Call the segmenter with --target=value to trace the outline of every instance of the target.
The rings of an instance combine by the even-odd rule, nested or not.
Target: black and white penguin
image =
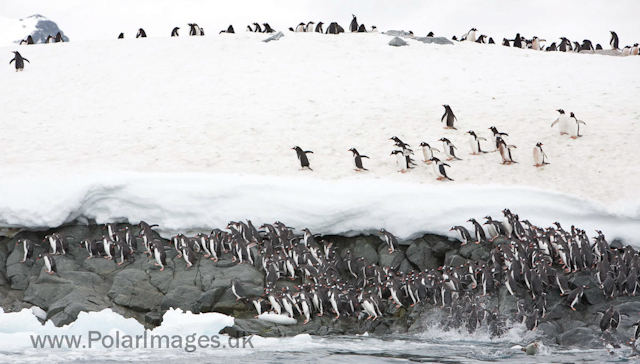
[[[622,56],[629,56],[631,53],[631,48],[629,46],[625,46],[622,51]]]
[[[182,247],[181,252],[183,258],[184,258],[186,265],[186,269],[188,269],[195,264],[196,260],[196,257],[194,251],[190,246],[186,245]]]
[[[122,265],[126,259],[126,261],[127,261],[131,259],[133,257],[131,249],[125,242],[118,242],[116,247],[117,249],[117,254],[120,258],[120,262],[116,264],[118,265]],[[114,260],[117,262],[117,259]]]
[[[251,301],[255,308],[258,314],[254,317],[256,318],[266,311],[267,307],[266,302],[263,297],[256,297],[251,300]]]
[[[88,256],[87,259],[91,259],[95,256],[99,255],[98,249],[98,245],[95,239],[90,238],[86,238],[86,239],[81,240],[80,245],[84,247],[89,254],[89,258]]]
[[[316,26],[315,28],[315,32],[318,33],[322,33],[320,34],[324,33],[323,28],[324,23],[323,22],[319,22]]]
[[[167,263],[166,260],[166,253],[162,244],[160,240],[155,240],[150,244],[150,248],[156,261],[157,262],[153,264],[161,267],[160,271],[163,271]]]
[[[314,32],[314,28],[315,22],[311,21],[305,25],[305,32]]]
[[[118,37],[117,39],[124,39],[124,33],[121,32]]]
[[[455,155],[455,151],[457,148],[451,143],[449,139],[445,138],[442,138],[438,141],[442,141],[444,146],[444,151],[447,157],[448,157],[447,161],[456,160],[462,160],[456,156]]]
[[[358,28],[358,32],[361,33],[365,33],[367,32],[366,27],[364,24],[360,24]]]
[[[486,35],[480,35],[476,41],[475,42],[475,43],[486,44],[485,38],[486,40]]]
[[[495,149],[494,151],[497,151],[499,149],[498,144],[498,137],[506,136],[510,136],[508,134],[503,132],[499,132],[495,126],[491,126],[489,129],[492,133],[494,141]]]
[[[388,246],[388,249],[390,254],[397,250],[399,250],[399,244],[397,239],[393,234],[389,232],[384,229],[382,229],[378,232],[384,235],[384,239]]]
[[[136,38],[142,38],[147,37],[146,32],[145,33],[144,29],[140,28],[138,32],[137,33]]]
[[[358,151],[354,148],[347,150],[353,153],[355,171],[362,171],[360,170],[368,171],[368,169],[364,168],[363,165],[362,158],[365,158],[370,159],[368,156],[364,155],[360,155]]]
[[[372,25],[371,30],[370,32],[373,33],[378,33],[378,30],[376,26],[374,25]]]
[[[240,281],[236,279],[231,279],[231,290],[234,296],[236,297],[236,301],[243,299],[243,300],[246,299],[246,295],[243,289]]]
[[[106,259],[112,260],[113,258],[113,251],[114,253],[115,244],[111,237],[105,235],[105,236],[102,237],[103,250],[104,249],[106,255],[105,258]]]
[[[555,42],[552,42],[551,45],[546,48],[545,51],[557,51],[557,46]]]
[[[449,178],[446,173],[445,166],[450,167],[450,165],[441,162],[438,158],[432,156],[431,161],[434,162],[433,165],[434,172],[437,176],[437,180],[441,180],[446,179],[452,181],[454,180],[450,178]]]
[[[532,49],[535,50],[541,50],[542,48],[541,42],[546,42],[546,40],[542,39],[540,39],[536,36],[535,35],[532,39]]]
[[[352,14],[352,18],[353,17],[351,22],[349,28],[351,32],[357,32],[358,30],[358,24],[356,16]]]
[[[247,25],[246,32],[254,32],[253,28],[251,28],[251,25]],[[291,29],[290,27],[289,29],[293,31],[292,27]]]
[[[542,143],[540,142],[539,141],[533,149],[533,153],[534,165],[536,167],[540,167],[544,165],[549,163],[545,161],[546,155],[542,149]]]
[[[452,129],[457,130],[454,126],[454,121],[458,120],[457,119],[454,114],[450,107],[450,106],[446,104],[442,106],[445,108],[445,112],[441,118],[441,122],[443,122],[446,116],[446,124],[445,129]]]
[[[296,146],[292,148],[291,149],[296,151],[297,155],[297,157],[299,160],[301,164],[301,169],[308,168],[309,170],[313,170],[310,167],[309,161],[306,155],[306,154],[311,153],[313,154],[313,151],[303,151],[300,147]]]
[[[639,45],[640,44],[636,43],[631,47],[630,54],[633,55],[638,55],[640,54],[640,50]]]
[[[426,164],[431,164],[431,158],[433,158],[433,152],[434,150],[438,152],[440,152],[439,150],[431,147],[428,143],[424,142],[423,142],[419,145],[422,149],[424,158],[423,162],[428,163]]]
[[[35,43],[32,36],[30,35],[29,35],[26,40],[27,40],[27,44],[30,45],[35,44]]]
[[[47,268],[46,273],[51,274],[57,273],[57,266],[52,254],[41,254],[37,259],[38,261],[41,257],[44,260],[46,268]]]
[[[24,61],[31,63],[28,59],[22,57],[19,52],[15,51],[13,51],[14,55],[14,58],[10,61],[10,65],[13,61],[15,64],[16,72],[21,71],[23,71],[24,67]]]
[[[266,33],[273,33],[276,31],[272,29],[268,23],[263,23],[263,28],[264,26],[263,32]],[[231,33],[233,33],[233,28],[230,24]],[[229,33],[229,30],[227,30],[227,33]]]
[[[172,31],[171,33],[171,37],[178,37],[179,35],[179,29],[180,29],[179,27],[175,27]]]
[[[586,39],[585,39],[580,47],[580,50],[583,51],[593,51],[594,49],[594,48],[591,41]]]
[[[510,47],[510,41],[508,39],[504,38],[503,39],[502,45],[508,47]]]
[[[305,30],[306,24],[301,22],[301,23],[298,24],[295,29],[295,32],[305,32]]]
[[[610,31],[611,35],[610,44],[612,50],[619,50],[619,41],[617,33],[613,31]]]
[[[519,48],[523,48],[522,42],[522,38],[520,34],[521,33],[517,33],[514,39],[513,40],[513,47]]]
[[[200,27],[195,23],[189,23],[190,30],[189,32],[189,36],[200,36],[204,35]]]
[[[55,42],[55,38],[51,35],[48,35],[44,43],[47,44],[53,43]]]
[[[574,311],[576,311],[575,307],[580,301],[584,293],[584,289],[589,287],[583,286],[581,286],[571,291],[567,299],[568,304],[569,302],[570,308]]]
[[[482,226],[473,218],[470,219],[466,222],[470,222],[474,225],[475,231],[476,244],[487,244],[487,240],[485,232]]]
[[[402,150],[393,150],[390,155],[396,157],[396,162],[400,168],[400,172],[405,174],[407,170],[412,168],[408,163],[408,161],[404,154]]]
[[[498,149],[502,158],[502,164],[505,164],[509,165],[512,163],[518,163],[512,158],[511,149],[516,149],[516,145],[507,145],[505,141],[500,137],[498,137],[497,140],[498,145]]]
[[[596,48],[594,49],[599,50],[603,50],[602,46],[598,43],[597,45],[596,43]]]
[[[472,42],[476,42],[477,38],[477,29],[475,28],[471,28],[469,32],[464,36],[462,37],[467,41]]]
[[[560,114],[556,120],[551,124],[551,128],[552,127],[557,123],[559,124],[560,131],[560,135],[567,134],[568,134],[570,121],[568,117],[563,109],[557,109],[556,111]]]
[[[465,245],[471,241],[472,239],[470,233],[465,227],[461,226],[454,226],[448,231],[454,231],[452,230],[458,231],[461,237],[462,243],[461,245]]]
[[[60,42],[64,42],[64,40],[61,32],[57,32],[55,39],[56,44],[57,43]]]
[[[16,245],[17,247],[20,243],[23,247],[23,259],[19,263],[23,263],[27,260],[31,260],[34,252],[34,244],[31,240],[27,239],[18,239],[17,243],[16,241]]]
[[[488,42],[488,44],[496,44],[493,38],[491,37],[489,37]]]
[[[570,134],[572,139],[576,139],[580,137],[581,137],[580,132],[580,124],[586,125],[585,121],[578,120],[573,112],[570,113],[569,124],[569,128]]]
[[[262,33],[260,32],[262,32],[262,28],[261,28],[259,23],[255,22],[257,23],[253,23],[253,24],[255,27],[254,32]]]
[[[471,155],[477,155],[481,153],[485,153],[487,152],[481,150],[480,141],[481,140],[486,140],[485,138],[479,137],[476,135],[474,131],[470,130],[464,134],[469,134],[469,143],[472,151]]]

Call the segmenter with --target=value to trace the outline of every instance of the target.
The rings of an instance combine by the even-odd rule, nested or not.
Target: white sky
[[[493,0],[489,1],[453,0],[392,0],[217,0],[213,1],[183,0],[119,0],[99,1],[77,0],[0,0],[0,15],[10,18],[23,18],[37,13],[54,20],[72,41],[115,38],[122,31],[126,37],[132,37],[138,28],[143,27],[149,36],[169,36],[172,28],[178,25],[185,30],[187,22],[197,22],[210,36],[232,24],[237,31],[243,31],[248,23],[268,21],[275,30],[285,30],[301,22],[320,21],[327,23],[338,21],[345,29],[350,22],[352,13],[357,15],[358,21],[368,26],[375,25],[381,30],[397,29],[412,30],[419,36],[431,31],[443,36],[461,35],[473,27],[498,41],[505,37],[512,38],[518,32],[529,38],[535,35],[552,41],[563,35],[573,40],[589,39],[606,47],[609,41],[609,29],[618,32],[622,46],[640,41],[640,27],[637,20],[640,10],[640,0],[573,0],[551,1]]]

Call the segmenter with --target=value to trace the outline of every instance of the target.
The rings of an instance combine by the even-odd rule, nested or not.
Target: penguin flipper
[[[482,137],[479,137],[476,139],[481,140],[485,140],[486,142],[486,139]]]
[[[368,156],[364,155],[360,155],[361,158],[365,158],[370,159]]]
[[[551,125],[552,128],[556,123],[558,123],[559,122],[559,118],[555,120]]]
[[[25,58],[24,58],[23,59],[23,60],[29,63],[31,62],[27,59]],[[586,124],[585,123],[585,125],[586,125]]]
[[[312,154],[315,152],[311,151],[304,151],[304,153],[312,153]]]
[[[579,120],[577,120],[577,122],[582,124],[585,125],[587,124],[583,121]]]
[[[15,61],[15,57],[14,59],[11,59],[9,63],[10,64]]]
[[[431,150],[436,150],[434,151],[441,152],[439,150],[435,148],[431,148]]]

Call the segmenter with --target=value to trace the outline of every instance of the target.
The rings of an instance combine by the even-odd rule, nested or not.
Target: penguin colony
[[[486,138],[480,137],[472,130],[465,132],[469,137],[470,155],[479,155],[498,151],[503,165],[508,165],[519,162],[514,160],[512,150],[518,148],[514,145],[507,144],[505,139],[509,134],[499,131],[494,125],[488,128],[492,134],[490,145],[493,149],[488,151],[483,149],[481,141],[488,142]],[[394,156],[400,172],[405,174],[409,169],[414,169],[417,164],[411,156],[415,154],[409,145],[395,135],[389,139],[393,141],[396,148],[389,155]],[[578,120],[572,111],[568,117],[563,109],[558,109],[559,115],[557,119],[550,124],[552,128],[559,123],[560,135],[569,135],[573,139],[581,138],[580,125],[587,125],[584,121]],[[440,153],[440,150],[432,147],[426,142],[421,142],[420,145],[424,158],[422,162],[432,165],[437,180],[443,180],[454,181],[448,176],[446,167],[451,168],[451,166],[435,156],[434,151]],[[463,160],[457,156],[458,148],[447,138],[442,137],[437,141],[442,143],[442,151],[445,155],[447,162]],[[542,167],[549,164],[547,155],[542,148],[543,142],[538,142],[533,148],[532,154],[535,167]],[[440,121],[446,123],[445,129],[457,130],[454,125],[457,120],[450,105],[443,105],[445,112]],[[309,160],[305,154],[314,152],[309,151],[303,152],[300,147],[293,147],[301,164],[301,170],[305,168],[311,170]],[[353,152],[355,171],[368,171],[363,165],[362,157],[369,159],[369,157],[360,155],[354,147],[348,151]]]
[[[258,315],[270,311],[292,317],[303,317],[305,325],[315,315],[355,316],[360,319],[373,320],[383,316],[389,305],[408,308],[428,304],[442,308],[447,314],[445,321],[448,327],[464,327],[472,334],[480,325],[486,325],[493,337],[504,333],[507,317],[485,307],[486,297],[504,286],[510,295],[518,297],[515,319],[532,331],[545,319],[548,295],[566,296],[565,304],[573,310],[586,309],[582,298],[586,289],[600,289],[607,300],[625,295],[634,296],[640,292],[640,254],[632,248],[616,242],[610,245],[600,230],[592,239],[584,231],[573,226],[567,231],[557,222],[547,228],[538,227],[505,209],[501,221],[486,215],[483,225],[471,217],[469,227],[455,226],[449,230],[459,232],[462,245],[478,244],[487,248],[486,260],[471,261],[459,266],[444,266],[434,269],[403,271],[374,264],[346,249],[340,255],[333,242],[319,238],[306,228],[297,236],[293,229],[280,222],[255,227],[250,220],[229,223],[225,231],[218,229],[191,237],[181,234],[171,237],[168,246],[154,236],[153,226],[141,221],[137,235],[128,227],[119,230],[115,224],[106,224],[101,239],[83,239],[79,245],[87,250],[88,259],[103,257],[120,265],[132,261],[141,241],[143,250],[161,271],[167,266],[167,249],[176,250],[176,264],[183,260],[187,270],[197,261],[228,259],[229,253],[235,263],[258,265],[265,275],[265,292],[260,296],[246,296],[239,280],[231,280],[231,289],[236,298],[254,307]],[[37,256],[44,259],[47,274],[57,274],[55,256],[65,255],[69,248],[68,240],[75,237],[54,233],[43,238],[46,252]],[[602,332],[615,331],[623,318],[612,306],[603,313],[600,325]],[[585,271],[599,282],[599,287],[571,286],[567,274]],[[27,239],[19,239],[15,245],[23,248],[23,262],[33,259],[35,247],[43,247]],[[391,232],[381,229],[380,234],[390,254],[400,249],[399,241]],[[302,283],[292,288],[276,289],[277,281],[301,279]],[[640,334],[638,329],[633,340]]]

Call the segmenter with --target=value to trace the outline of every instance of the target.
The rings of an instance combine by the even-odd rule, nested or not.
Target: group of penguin
[[[518,298],[516,318],[532,331],[546,317],[547,297],[552,294],[566,295],[566,305],[574,311],[581,306],[586,286],[571,287],[567,274],[588,271],[600,284],[599,288],[607,300],[623,295],[634,296],[639,293],[640,261],[637,251],[616,241],[610,245],[601,231],[591,240],[585,231],[572,226],[567,231],[557,222],[547,228],[538,227],[505,209],[501,221],[488,216],[482,225],[473,218],[468,220],[472,227],[454,226],[449,230],[459,232],[461,244],[477,244],[485,250],[480,260],[470,260],[458,266],[444,266],[433,269],[403,271],[397,268],[375,264],[347,249],[339,252],[333,242],[318,237],[305,228],[301,236],[282,223],[264,224],[258,229],[249,221],[229,222],[225,231],[218,229],[191,237],[180,234],[171,238],[169,247],[154,237],[153,226],[140,221],[138,235],[129,228],[118,229],[114,223],[104,226],[106,233],[99,239],[83,239],[80,244],[87,250],[88,259],[102,256],[122,264],[133,259],[132,252],[138,251],[138,239],[142,240],[144,252],[154,259],[161,272],[167,265],[167,248],[177,252],[175,263],[184,258],[186,270],[198,261],[226,259],[222,254],[231,253],[233,262],[252,264],[265,272],[265,293],[258,296],[247,296],[240,281],[232,279],[230,288],[236,299],[252,305],[258,315],[270,311],[291,317],[302,316],[305,324],[315,315],[333,314],[337,318],[348,316],[375,320],[393,311],[392,306],[409,308],[418,305],[430,304],[447,310],[446,327],[465,327],[472,334],[480,325],[486,325],[494,337],[504,332],[507,317],[498,313],[497,307],[489,309],[485,297],[494,294],[502,287]],[[45,237],[49,252],[38,256],[44,258],[47,274],[57,273],[54,256],[68,252],[70,236],[54,233]],[[603,314],[600,325],[603,332],[616,329],[624,317],[611,306]],[[379,232],[388,249],[378,254],[391,254],[401,250],[398,238],[382,228]],[[36,244],[27,239],[19,239],[16,244],[23,247],[23,262],[32,258]],[[278,280],[299,280],[300,284],[290,288],[276,289]],[[637,322],[634,340],[640,335]]]
[[[311,32],[329,34],[337,34],[345,32],[344,28],[335,22],[330,23],[329,27],[325,31],[323,27],[324,23],[320,22],[316,23],[312,21],[306,23],[302,22],[298,24],[295,28],[291,27],[289,29],[290,31],[299,33],[306,32]],[[352,14],[352,20],[349,26],[349,31],[353,33],[364,33],[371,32],[376,33],[378,32],[377,28],[374,24],[369,31],[364,24],[358,24],[357,17]]]
[[[553,42],[548,46],[544,48],[543,43],[547,41],[536,36],[529,39],[517,33],[513,39],[503,38],[502,44],[503,46],[544,51],[559,51],[564,52],[571,51],[575,52],[588,51],[603,50],[602,46],[598,44],[594,47],[592,42],[587,39],[583,40],[582,44],[576,41],[572,43],[567,37],[561,37],[559,43]],[[619,39],[616,32],[610,31],[611,35],[610,42],[611,50],[620,51],[622,56],[636,55],[640,54],[638,42],[631,46],[626,46],[621,49],[619,47]],[[466,41],[485,44],[496,44],[492,38],[482,34],[478,35],[476,27],[472,29],[458,39],[456,35],[451,38],[456,41]],[[433,37],[433,32],[429,34]]]
[[[559,116],[550,126],[559,125],[560,135],[570,135],[573,140],[582,136],[580,132],[580,125],[587,125],[584,121],[578,120],[572,111],[568,117],[563,109],[558,109]],[[405,173],[416,165],[415,160],[411,157],[414,153],[409,144],[404,142],[399,138],[394,136],[389,139],[394,141],[396,149],[389,154],[396,157],[396,162],[400,169],[399,172]],[[489,128],[492,134],[493,152],[499,151],[502,160],[502,164],[509,165],[516,162],[513,157],[511,150],[517,149],[515,145],[506,144],[505,137],[510,134],[499,131],[494,125]],[[435,156],[434,151],[441,152],[424,141],[420,145],[424,157],[423,162],[431,164],[438,180],[445,180],[454,181],[447,174],[445,167],[452,167]],[[487,139],[477,135],[472,129],[464,133],[469,135],[470,155],[477,155],[490,152],[482,149],[480,141],[487,141]],[[534,167],[540,167],[549,164],[547,155],[542,148],[543,143],[538,142],[533,149]],[[437,140],[443,143],[443,151],[448,161],[461,160],[456,154],[457,147],[446,137]],[[457,130],[454,125],[457,119],[449,105],[443,105],[445,111],[440,122],[446,122],[445,129]],[[354,171],[369,171],[363,165],[363,158],[370,159],[367,155],[362,155],[354,148],[347,150],[353,153]],[[313,151],[305,151],[297,146],[291,149],[295,150],[302,169],[311,169],[307,154]]]
[[[56,36],[48,35],[44,43],[46,44],[53,43],[57,43],[64,42],[64,40],[61,32],[57,32]],[[29,34],[26,39],[21,40],[19,44],[22,45],[30,45],[35,44],[33,37]]]

